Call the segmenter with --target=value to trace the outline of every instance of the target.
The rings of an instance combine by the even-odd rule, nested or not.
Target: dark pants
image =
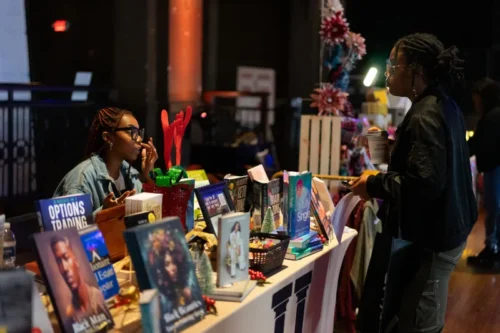
[[[486,240],[485,238],[486,246],[491,246],[500,245],[498,243],[500,239],[500,167],[496,167],[493,171],[484,172],[483,178],[484,194],[484,206],[486,214],[485,221]]]
[[[420,255],[419,264],[417,272],[403,290],[401,306],[399,313],[398,333],[406,333],[417,332],[434,333],[441,332],[444,326],[448,292],[448,286],[450,277],[465,247],[465,242],[464,244],[452,250],[439,253],[434,253],[430,251],[426,251]]]

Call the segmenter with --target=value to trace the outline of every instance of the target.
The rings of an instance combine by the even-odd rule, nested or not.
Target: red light
[[[69,26],[69,25],[68,21],[64,20],[56,20],[52,25],[54,31],[57,32],[65,32],[68,30]]]

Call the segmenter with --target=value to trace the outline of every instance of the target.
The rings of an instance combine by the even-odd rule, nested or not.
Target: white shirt
[[[114,180],[114,182],[118,190],[121,192],[126,189],[125,181],[122,173],[120,171],[118,178]]]

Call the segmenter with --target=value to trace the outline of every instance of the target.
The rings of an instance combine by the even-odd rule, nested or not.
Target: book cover
[[[334,206],[331,196],[325,183],[320,179],[315,177],[312,179],[311,190],[311,210],[312,214],[315,218],[316,225],[323,235],[328,241],[332,240],[335,236],[332,221]]]
[[[102,233],[96,226],[92,226],[84,230],[80,231],[80,238],[98,283],[100,289],[104,296],[105,300],[112,300],[119,292],[119,286],[114,269],[112,265],[107,247]]]
[[[124,217],[124,222],[127,229],[135,227],[144,224],[151,223],[155,222],[157,218],[156,217],[153,211],[147,211],[145,212],[141,212],[129,215]]]
[[[89,333],[112,328],[114,324],[112,317],[106,305],[104,297],[100,289],[82,244],[80,237],[76,228],[71,228],[58,231],[51,231],[35,234],[34,237],[39,266],[41,271],[62,331],[77,333]]]
[[[125,201],[125,216],[132,214],[147,211],[153,211],[156,217],[162,217],[163,194],[159,193],[142,192],[126,198]]]
[[[315,231],[309,231],[308,233],[296,238],[290,240],[289,247],[304,248],[308,246],[309,242],[313,240],[315,238],[317,238],[318,233]]]
[[[177,332],[201,320],[205,314],[205,305],[195,272],[194,264],[185,238],[184,229],[178,217],[171,217],[155,223],[142,225],[125,231],[124,236],[130,256],[136,272],[137,280],[140,290],[157,289],[160,297],[161,319],[161,332]]]
[[[205,170],[201,169],[199,170],[192,170],[186,171],[187,174],[189,178],[191,178],[195,180],[195,189],[198,188],[210,185],[207,174],[206,174]],[[194,220],[196,220],[200,218],[202,218],[202,213],[196,196],[194,196],[193,208],[194,214]]]
[[[254,228],[259,229],[262,225],[263,220],[268,207],[272,207],[274,225],[275,229],[279,227],[280,224],[281,204],[280,179],[277,178],[267,182],[263,181],[254,180],[253,185],[253,204]]]
[[[308,247],[300,251],[292,253],[287,253],[286,252],[285,259],[290,260],[299,260],[315,253],[321,251],[324,247],[322,243],[321,243],[314,246]]]
[[[159,298],[159,294],[157,289],[150,289],[144,291],[140,293],[139,303],[141,315],[141,319],[143,331],[149,333],[161,333],[160,322],[161,324],[160,307]]]
[[[248,267],[249,261],[248,257],[249,251],[249,239],[250,217],[249,213],[236,212],[222,216],[219,220],[219,231],[217,253],[217,286],[222,287],[239,281],[248,280]]]
[[[33,277],[30,273],[22,269],[14,269],[10,270],[4,270],[0,271],[0,332],[31,332],[32,328],[32,307]]]
[[[312,173],[305,171],[300,173],[296,172],[288,172],[284,171],[283,181],[284,179],[283,188],[284,197],[283,204],[283,210],[284,222],[288,233],[292,239],[305,235],[310,232],[310,215],[311,191]]]
[[[245,210],[246,197],[247,193],[248,175],[240,176],[226,175],[224,179],[228,185],[228,189],[235,206],[235,212],[244,212]]]
[[[40,200],[36,201],[35,204],[40,225],[42,231],[56,231],[65,229],[75,227],[79,230],[83,229],[94,223],[93,218],[93,208],[90,194],[76,194],[66,196]]]
[[[218,221],[221,215],[236,211],[235,210],[234,204],[231,199],[229,193],[226,183],[224,181],[195,189],[195,191],[206,225],[206,232],[213,233],[218,237]]]
[[[250,179],[250,180],[254,181],[257,180],[263,182],[267,182],[270,180],[269,179],[265,170],[262,164],[247,170],[248,175]]]

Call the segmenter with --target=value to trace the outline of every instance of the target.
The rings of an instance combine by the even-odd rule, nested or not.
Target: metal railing
[[[0,84],[0,211],[8,216],[19,215],[34,210],[34,200],[52,196],[54,189],[67,171],[82,159],[83,150],[87,139],[89,127],[95,112],[100,106],[108,104],[108,90],[79,86],[50,86],[33,83],[29,84]],[[78,91],[88,93],[88,99],[84,101],[72,101],[71,94]]]

